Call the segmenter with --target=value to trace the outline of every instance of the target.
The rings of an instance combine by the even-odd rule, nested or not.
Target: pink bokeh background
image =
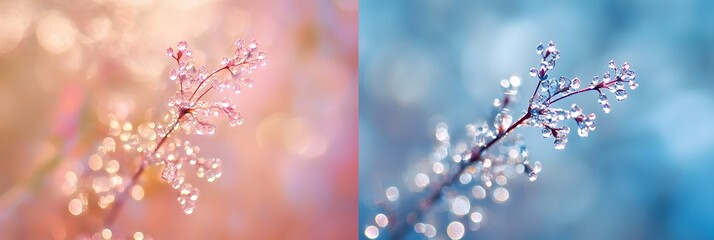
[[[136,231],[161,239],[343,239],[358,233],[357,82],[357,0],[311,1],[222,1],[217,0],[151,1],[128,0],[34,1],[0,1],[0,149],[2,153],[0,173],[0,239],[73,239],[96,231],[100,220],[89,215],[72,216],[67,209],[68,196],[61,191],[66,172],[83,164],[108,132],[109,113],[136,124],[154,121],[167,110],[166,102],[175,89],[166,74],[173,61],[165,55],[165,49],[182,40],[188,41],[198,65],[217,66],[221,57],[231,53],[236,38],[257,39],[267,53],[269,64],[252,75],[257,85],[233,98],[246,120],[243,125],[232,128],[223,120],[213,136],[185,137],[202,148],[202,155],[223,158],[223,176],[215,182],[196,181],[201,193],[195,213],[184,215],[171,188],[160,180],[158,169],[151,169],[140,179],[146,195],[140,201],[130,200],[119,216],[114,232],[115,238],[129,237]]]

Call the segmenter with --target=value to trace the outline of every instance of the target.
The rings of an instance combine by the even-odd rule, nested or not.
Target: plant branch
[[[511,125],[504,131],[491,140],[484,146],[478,146],[471,149],[472,154],[467,163],[459,165],[459,170],[446,181],[441,184],[432,191],[427,198],[421,201],[413,213],[414,219],[419,220],[427,210],[429,210],[434,203],[440,199],[443,194],[443,190],[447,187],[451,186],[462,173],[470,166],[482,160],[481,155],[488,149],[523,123],[532,116],[530,112],[527,112]],[[402,239],[406,233],[409,223],[397,225],[397,226],[392,237],[394,239]]]
[[[140,166],[136,173],[134,174],[126,188],[118,195],[117,199],[107,215],[105,216],[104,223],[104,227],[110,227],[115,221],[119,213],[127,201],[128,195],[130,190],[137,182],[139,178],[143,173],[146,169],[147,165],[146,159],[142,159]],[[152,156],[156,154],[158,150],[162,147],[169,138],[171,133],[172,133],[180,121],[189,111],[182,111],[174,122],[168,130],[166,135],[160,140],[156,147],[152,150],[151,155]]]

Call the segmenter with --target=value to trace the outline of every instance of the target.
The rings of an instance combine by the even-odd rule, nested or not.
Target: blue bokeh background
[[[487,201],[471,203],[484,207],[487,219],[479,231],[467,233],[466,238],[513,239],[714,239],[714,36],[714,1],[360,1],[359,32],[359,75],[360,233],[363,238],[365,226],[374,224],[374,215],[380,211],[375,199],[384,198],[384,187],[403,184],[403,177],[410,165],[426,155],[434,145],[434,125],[441,120],[448,123],[453,137],[463,136],[463,125],[487,119],[492,99],[501,95],[499,80],[515,75],[523,77],[522,94],[529,94],[537,82],[528,76],[528,69],[538,64],[535,46],[540,42],[554,41],[563,54],[550,76],[575,76],[587,80],[606,71],[608,60],[629,61],[641,86],[623,102],[617,102],[611,95],[612,112],[605,115],[596,103],[596,93],[573,98],[585,111],[598,113],[598,129],[587,138],[580,138],[573,131],[567,148],[563,151],[553,150],[552,140],[541,139],[539,130],[528,128],[518,130],[524,137],[533,158],[543,163],[543,170],[536,182],[514,181],[509,183],[510,199],[501,205]],[[520,112],[526,104],[521,101],[511,109]],[[444,229],[440,227],[437,237],[446,238]],[[401,200],[413,195],[403,190]]]

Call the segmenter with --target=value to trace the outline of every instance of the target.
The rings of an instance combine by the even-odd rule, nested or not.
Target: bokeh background
[[[489,115],[491,102],[502,93],[498,82],[515,74],[523,78],[522,92],[531,92],[536,81],[528,76],[528,70],[539,63],[534,49],[539,42],[555,41],[563,55],[550,76],[578,76],[589,84],[589,79],[606,71],[608,60],[629,61],[641,85],[623,102],[612,101],[612,113],[605,115],[597,104],[595,94],[573,98],[585,111],[598,113],[597,130],[584,139],[572,133],[565,151],[553,150],[552,140],[543,140],[538,129],[519,129],[529,147],[531,158],[543,162],[543,169],[536,182],[528,182],[525,177],[509,183],[510,199],[504,204],[495,204],[490,201],[472,201],[472,205],[482,206],[487,214],[479,231],[467,233],[465,238],[486,239],[714,239],[714,177],[711,167],[714,162],[714,80],[714,27],[714,3],[707,1],[514,1],[361,1],[359,18],[360,94],[359,132],[360,136],[360,233],[363,238],[365,226],[375,224],[374,215],[384,209],[375,203],[384,198],[384,189],[390,185],[404,186],[404,174],[412,163],[424,158],[434,147],[434,125],[440,121],[447,122],[453,139],[465,138],[464,124],[486,120]],[[512,107],[517,112],[526,107],[523,100]],[[445,238],[446,219],[437,236]],[[400,200],[413,195],[402,189]]]
[[[246,120],[242,126],[230,128],[227,121],[218,122],[217,134],[207,137],[187,137],[202,148],[202,155],[223,158],[223,176],[215,182],[195,181],[202,192],[193,215],[184,215],[171,188],[160,181],[158,170],[150,171],[141,178],[145,193],[141,201],[130,201],[120,215],[114,233],[115,237],[127,237],[137,230],[158,239],[336,239],[353,236],[357,229],[357,80],[357,0],[279,1],[161,0],[82,0],[78,1],[26,0],[0,0],[0,153],[0,239],[70,239],[99,230],[90,228],[92,219],[72,216],[67,209],[68,197],[60,190],[67,171],[85,163],[108,132],[108,115],[114,114],[135,124],[158,120],[157,116],[166,111],[167,98],[175,91],[166,74],[173,61],[165,55],[166,48],[182,40],[188,41],[199,65],[216,66],[222,56],[231,54],[236,38],[257,39],[268,54],[269,65],[255,72],[256,86],[243,92],[234,99]]]

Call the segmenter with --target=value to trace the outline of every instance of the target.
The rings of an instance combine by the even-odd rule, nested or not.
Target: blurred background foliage
[[[528,69],[539,64],[535,49],[539,42],[555,41],[563,55],[550,76],[577,76],[589,83],[589,79],[606,71],[609,59],[630,62],[641,84],[624,102],[612,102],[613,112],[605,115],[596,102],[597,94],[573,98],[586,112],[598,113],[597,130],[584,140],[573,133],[565,151],[553,150],[552,140],[544,140],[537,129],[516,130],[525,137],[532,159],[543,162],[543,170],[536,182],[513,181],[509,184],[510,198],[505,204],[494,204],[488,199],[473,204],[485,207],[486,216],[481,229],[467,234],[465,238],[505,239],[714,239],[714,191],[711,167],[714,162],[714,80],[714,27],[714,3],[707,1],[512,1],[361,1],[359,18],[359,58],[360,230],[374,223],[373,215],[382,210],[376,203],[384,197],[384,189],[392,185],[403,186],[410,165],[424,158],[434,148],[434,125],[442,120],[448,124],[453,139],[464,139],[464,124],[483,121],[489,116],[491,101],[502,93],[498,82],[516,74],[524,79],[520,94],[530,94],[537,80],[528,77]],[[510,109],[518,113],[527,106],[524,98]],[[412,195],[404,190],[399,201]]]
[[[223,55],[231,54],[236,38],[257,39],[268,54],[269,65],[255,73],[256,87],[244,91],[234,99],[246,120],[240,127],[230,128],[227,122],[220,122],[216,135],[195,139],[205,155],[224,159],[224,176],[212,184],[201,184],[202,193],[195,213],[188,216],[182,213],[174,192],[162,183],[155,169],[142,177],[145,195],[142,201],[130,201],[121,214],[114,236],[125,236],[139,230],[158,239],[331,239],[352,235],[357,229],[357,128],[357,0],[282,1],[108,0],[57,1],[51,0],[5,0],[0,3],[0,153],[0,239],[63,239],[98,230],[88,228],[95,219],[70,216],[67,207],[68,197],[60,190],[66,171],[84,163],[107,133],[108,116],[112,114],[135,124],[157,120],[167,109],[167,99],[176,90],[166,75],[172,61],[164,51],[182,40],[188,41],[198,64],[215,67]]]

